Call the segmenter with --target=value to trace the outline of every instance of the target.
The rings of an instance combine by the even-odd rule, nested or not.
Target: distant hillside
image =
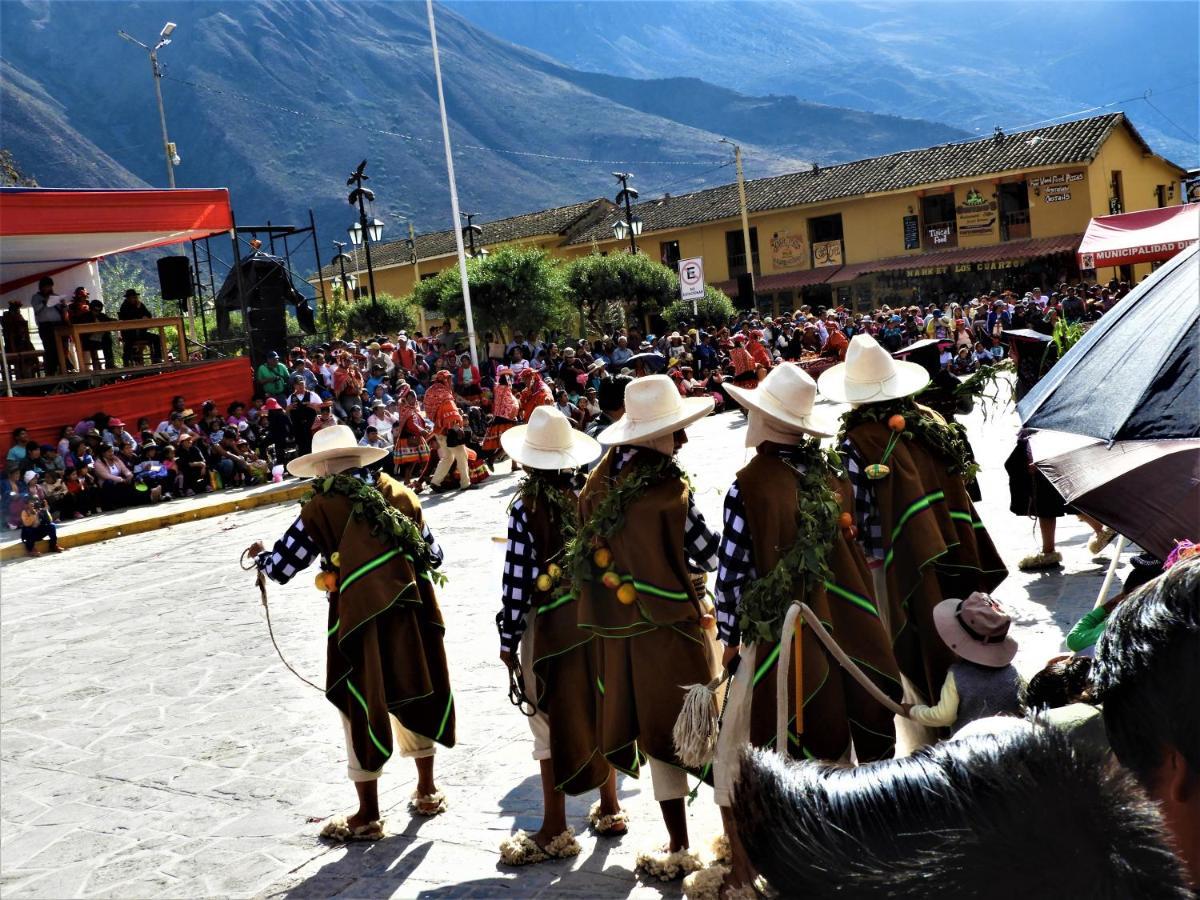
[[[169,130],[183,160],[176,172],[178,186],[229,186],[241,223],[301,222],[309,205],[315,209],[325,249],[353,220],[345,198],[345,176],[366,156],[386,237],[397,237],[403,227],[390,213],[412,218],[419,230],[446,229],[450,218],[424,3],[407,2],[258,2],[171,0],[139,3],[5,0],[0,38],[3,78],[0,87],[0,144],[12,150],[19,166],[45,186],[162,186],[165,179],[149,65],[144,52],[117,37],[118,28],[151,43],[166,19],[179,23],[171,45],[161,52]],[[716,142],[723,136],[743,143],[749,177],[802,168],[807,160],[834,161],[954,139],[963,133],[937,124],[798,102],[789,96],[751,97],[692,78],[643,81],[580,72],[493,36],[446,8],[439,8],[439,35],[463,209],[487,219],[613,193],[612,170],[630,169],[644,197],[730,180],[729,149]]]

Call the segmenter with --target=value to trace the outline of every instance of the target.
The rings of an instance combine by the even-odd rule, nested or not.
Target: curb
[[[163,514],[61,534],[58,539],[59,545],[68,549],[106,541],[118,537],[142,533],[183,523],[221,516],[229,513],[298,500],[309,488],[309,480],[305,479],[282,489],[250,495],[234,496],[222,502],[187,508],[167,509]],[[19,539],[12,543],[0,547],[0,561],[25,558],[24,546]]]

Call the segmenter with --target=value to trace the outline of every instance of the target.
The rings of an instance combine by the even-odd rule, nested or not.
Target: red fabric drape
[[[152,428],[166,417],[173,396],[181,394],[196,412],[205,400],[213,400],[222,416],[229,403],[237,400],[248,403],[253,395],[253,372],[248,358],[237,358],[199,364],[178,371],[131,379],[127,381],[67,394],[42,397],[0,397],[0,445],[6,453],[11,444],[11,430],[22,426],[29,431],[31,439],[44,443],[54,443],[62,425],[75,423],[99,411],[121,418],[132,435],[138,418],[145,416],[150,419]]]

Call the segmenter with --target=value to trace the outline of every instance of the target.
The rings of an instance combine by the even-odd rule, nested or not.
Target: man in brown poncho
[[[822,374],[817,385],[824,397],[853,407],[844,415],[838,449],[844,459],[854,501],[853,524],[869,565],[881,614],[889,628],[897,662],[904,677],[906,702],[924,702],[938,693],[954,656],[939,637],[933,623],[933,609],[947,597],[965,597],[976,591],[990,594],[1007,576],[1006,570],[967,491],[978,470],[963,426],[949,423],[913,399],[930,381],[921,365],[896,360],[870,336],[862,333],[851,340],[845,361]],[[907,746],[929,742],[931,736],[904,720],[897,721],[899,739]]]
[[[698,856],[690,850],[684,798],[688,794],[686,772],[675,751],[671,732],[682,708],[687,685],[709,683],[717,666],[715,642],[707,627],[712,622],[697,587],[700,573],[715,570],[719,536],[709,529],[693,503],[689,484],[673,459],[676,450],[686,442],[685,427],[713,410],[712,398],[682,398],[669,377],[655,374],[634,380],[625,391],[625,415],[599,435],[599,441],[612,447],[590,475],[580,497],[580,541],[582,564],[572,573],[579,596],[578,626],[597,636],[595,693],[601,751],[613,767],[636,778],[648,759],[653,788],[670,838],[667,846],[639,854],[638,867],[653,877],[669,881],[700,867]]]
[[[378,840],[384,833],[378,805],[377,780],[385,763],[395,754],[414,759],[419,780],[409,808],[419,815],[436,815],[445,810],[445,799],[434,784],[434,744],[455,745],[455,712],[443,644],[444,626],[433,586],[443,555],[424,520],[417,497],[400,483],[383,475],[374,489],[348,472],[380,460],[389,450],[358,446],[349,427],[338,425],[315,433],[312,452],[293,460],[287,467],[294,476],[314,476],[313,491],[299,517],[269,552],[259,541],[247,548],[261,572],[281,584],[316,561],[322,566],[316,585],[328,598],[326,698],[338,709],[345,732],[349,775],[358,792],[359,808],[352,816],[329,819],[320,834],[332,840]]]
[[[789,670],[781,673],[781,629],[786,611],[797,600],[806,603],[829,629],[842,649],[894,700],[901,699],[900,677],[886,629],[878,611],[869,570],[849,524],[850,492],[819,446],[819,438],[833,436],[837,423],[813,409],[817,384],[794,363],[776,366],[754,391],[730,387],[730,395],[748,410],[747,446],[757,453],[739,473],[725,500],[720,560],[715,593],[718,637],[725,643],[724,663],[735,671],[724,709],[713,769],[715,794],[732,852],[730,870],[717,869],[730,893],[749,890],[755,874],[739,842],[731,809],[741,750],[746,746],[773,747],[777,739],[777,685],[787,685],[787,755],[799,759],[840,760],[872,761],[891,755],[894,744],[893,714],[879,703],[830,656],[808,626],[797,628],[797,652],[784,654]]]
[[[600,788],[600,797],[588,817],[598,836],[624,834],[626,818],[617,798],[615,771],[598,749],[593,691],[595,635],[578,627],[578,605],[572,583],[564,570],[566,546],[578,527],[578,504],[572,472],[598,458],[602,449],[594,439],[574,429],[570,421],[552,405],[534,408],[528,423],[508,429],[499,439],[505,451],[527,473],[511,505],[502,584],[503,608],[497,617],[502,659],[510,673],[510,698],[527,717],[534,740],[533,757],[540,763],[543,800],[543,822],[537,833],[516,832],[501,843],[501,862],[507,865],[524,865],[577,855],[581,849],[566,821],[565,797]]]

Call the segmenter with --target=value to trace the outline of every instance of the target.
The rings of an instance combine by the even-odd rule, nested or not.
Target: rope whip
[[[325,693],[323,689],[299,673],[285,658],[278,644],[274,634],[270,615],[265,575],[252,559],[249,566],[245,564],[248,554],[248,550],[244,550],[239,560],[240,568],[244,571],[249,571],[253,568],[256,572],[256,583],[259,590],[271,641],[280,660],[289,671],[304,683],[323,694]]]

